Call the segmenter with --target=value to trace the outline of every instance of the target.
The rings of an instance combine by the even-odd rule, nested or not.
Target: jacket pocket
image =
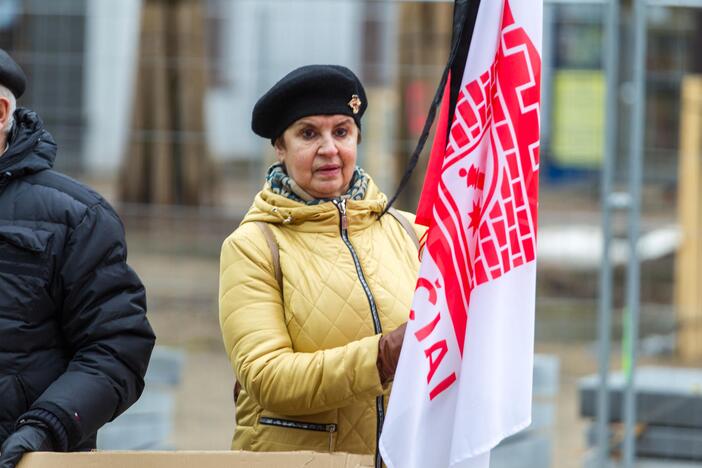
[[[297,429],[310,430],[321,432],[327,432],[332,433],[337,431],[337,424],[323,424],[300,421],[267,417],[262,417],[258,420],[260,424],[267,425]]]
[[[261,416],[259,419],[259,425],[267,426],[271,426],[279,428],[284,428],[303,431],[310,431],[318,433],[327,433],[329,442],[328,449],[331,453],[334,448],[335,437],[337,430],[337,424],[333,423],[321,423],[295,420],[266,416]]]
[[[43,276],[47,269],[47,248],[53,233],[47,231],[31,229],[26,227],[11,225],[0,225],[0,272],[8,273],[17,276]]]

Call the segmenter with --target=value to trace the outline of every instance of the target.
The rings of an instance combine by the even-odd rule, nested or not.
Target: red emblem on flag
[[[446,288],[449,311],[461,356],[463,352],[471,292],[476,286],[499,277],[511,270],[535,259],[537,221],[536,217],[538,188],[539,138],[540,56],[525,31],[515,24],[508,2],[505,2],[499,47],[492,66],[476,79],[463,86],[459,94],[433,202],[433,224],[428,235],[426,246],[441,272]],[[444,355],[430,346],[428,357],[432,365]],[[420,280],[418,287],[427,286]]]
[[[389,406],[379,445],[384,460],[390,468],[420,468],[431,466],[487,468],[490,464],[490,452],[499,442],[530,425],[533,369],[539,139],[540,49],[542,25],[542,3],[525,0],[456,2],[454,31],[468,31],[469,37],[456,33],[453,43],[440,113],[416,219],[429,228],[421,259],[420,272]],[[430,115],[437,109],[434,101]]]

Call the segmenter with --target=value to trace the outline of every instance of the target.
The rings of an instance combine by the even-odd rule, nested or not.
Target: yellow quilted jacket
[[[377,218],[386,204],[386,197],[371,181],[364,201],[346,201],[345,220],[347,227],[342,237],[342,208],[331,202],[307,206],[275,194],[266,188],[258,194],[240,227],[225,240],[221,254],[220,285],[220,321],[225,347],[242,390],[237,399],[237,419],[232,448],[257,451],[313,450],[370,454],[376,452],[376,438],[387,401],[388,390],[381,385],[376,365],[378,341],[382,331],[392,331],[407,320],[419,265],[416,246],[399,222],[389,215]],[[269,223],[278,245],[283,282],[282,295],[275,277],[271,252],[261,231],[254,221]],[[412,223],[415,216],[403,213]],[[415,228],[421,238],[422,228]]]

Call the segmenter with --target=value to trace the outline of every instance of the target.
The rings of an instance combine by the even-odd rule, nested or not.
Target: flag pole
[[[617,146],[618,120],[618,77],[619,49],[618,42],[619,20],[619,0],[610,0],[606,11],[605,50],[605,68],[607,92],[606,101],[605,143],[601,171],[601,198],[603,247],[600,273],[598,318],[599,360],[599,381],[596,428],[597,432],[597,466],[606,466],[609,454],[608,422],[609,418],[608,379],[611,350],[612,294],[612,269],[610,253],[611,249],[612,231],[611,220],[614,207],[611,199]]]
[[[469,30],[464,30],[469,19],[474,22],[481,0],[454,0],[453,35],[448,60],[428,112],[422,132],[419,137],[417,144],[408,162],[406,169],[394,194],[390,198],[380,217],[388,212],[406,186],[418,162],[419,158],[427,140],[436,115],[436,111],[441,103],[445,86],[456,59],[461,52],[466,54],[472,37],[472,25]]]
[[[635,435],[636,417],[636,395],[635,382],[637,359],[637,349],[639,328],[640,290],[640,266],[637,245],[640,234],[641,198],[645,114],[645,69],[647,20],[646,15],[646,0],[634,0],[634,35],[632,117],[632,126],[630,134],[629,179],[630,204],[629,208],[628,231],[629,255],[626,290],[627,306],[626,325],[630,338],[626,352],[629,357],[629,368],[626,373],[626,385],[624,397],[624,468],[631,468],[635,465],[636,443]]]

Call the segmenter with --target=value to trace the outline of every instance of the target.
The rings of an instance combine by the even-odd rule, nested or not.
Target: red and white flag
[[[531,421],[539,152],[542,3],[538,0],[483,0],[478,8],[462,75],[449,78],[461,82],[454,108],[449,102],[448,84],[418,212],[418,221],[429,226],[411,313],[379,446],[384,461],[389,468],[488,467],[490,452],[502,439],[527,427]],[[448,129],[448,107],[453,107],[453,119]]]

